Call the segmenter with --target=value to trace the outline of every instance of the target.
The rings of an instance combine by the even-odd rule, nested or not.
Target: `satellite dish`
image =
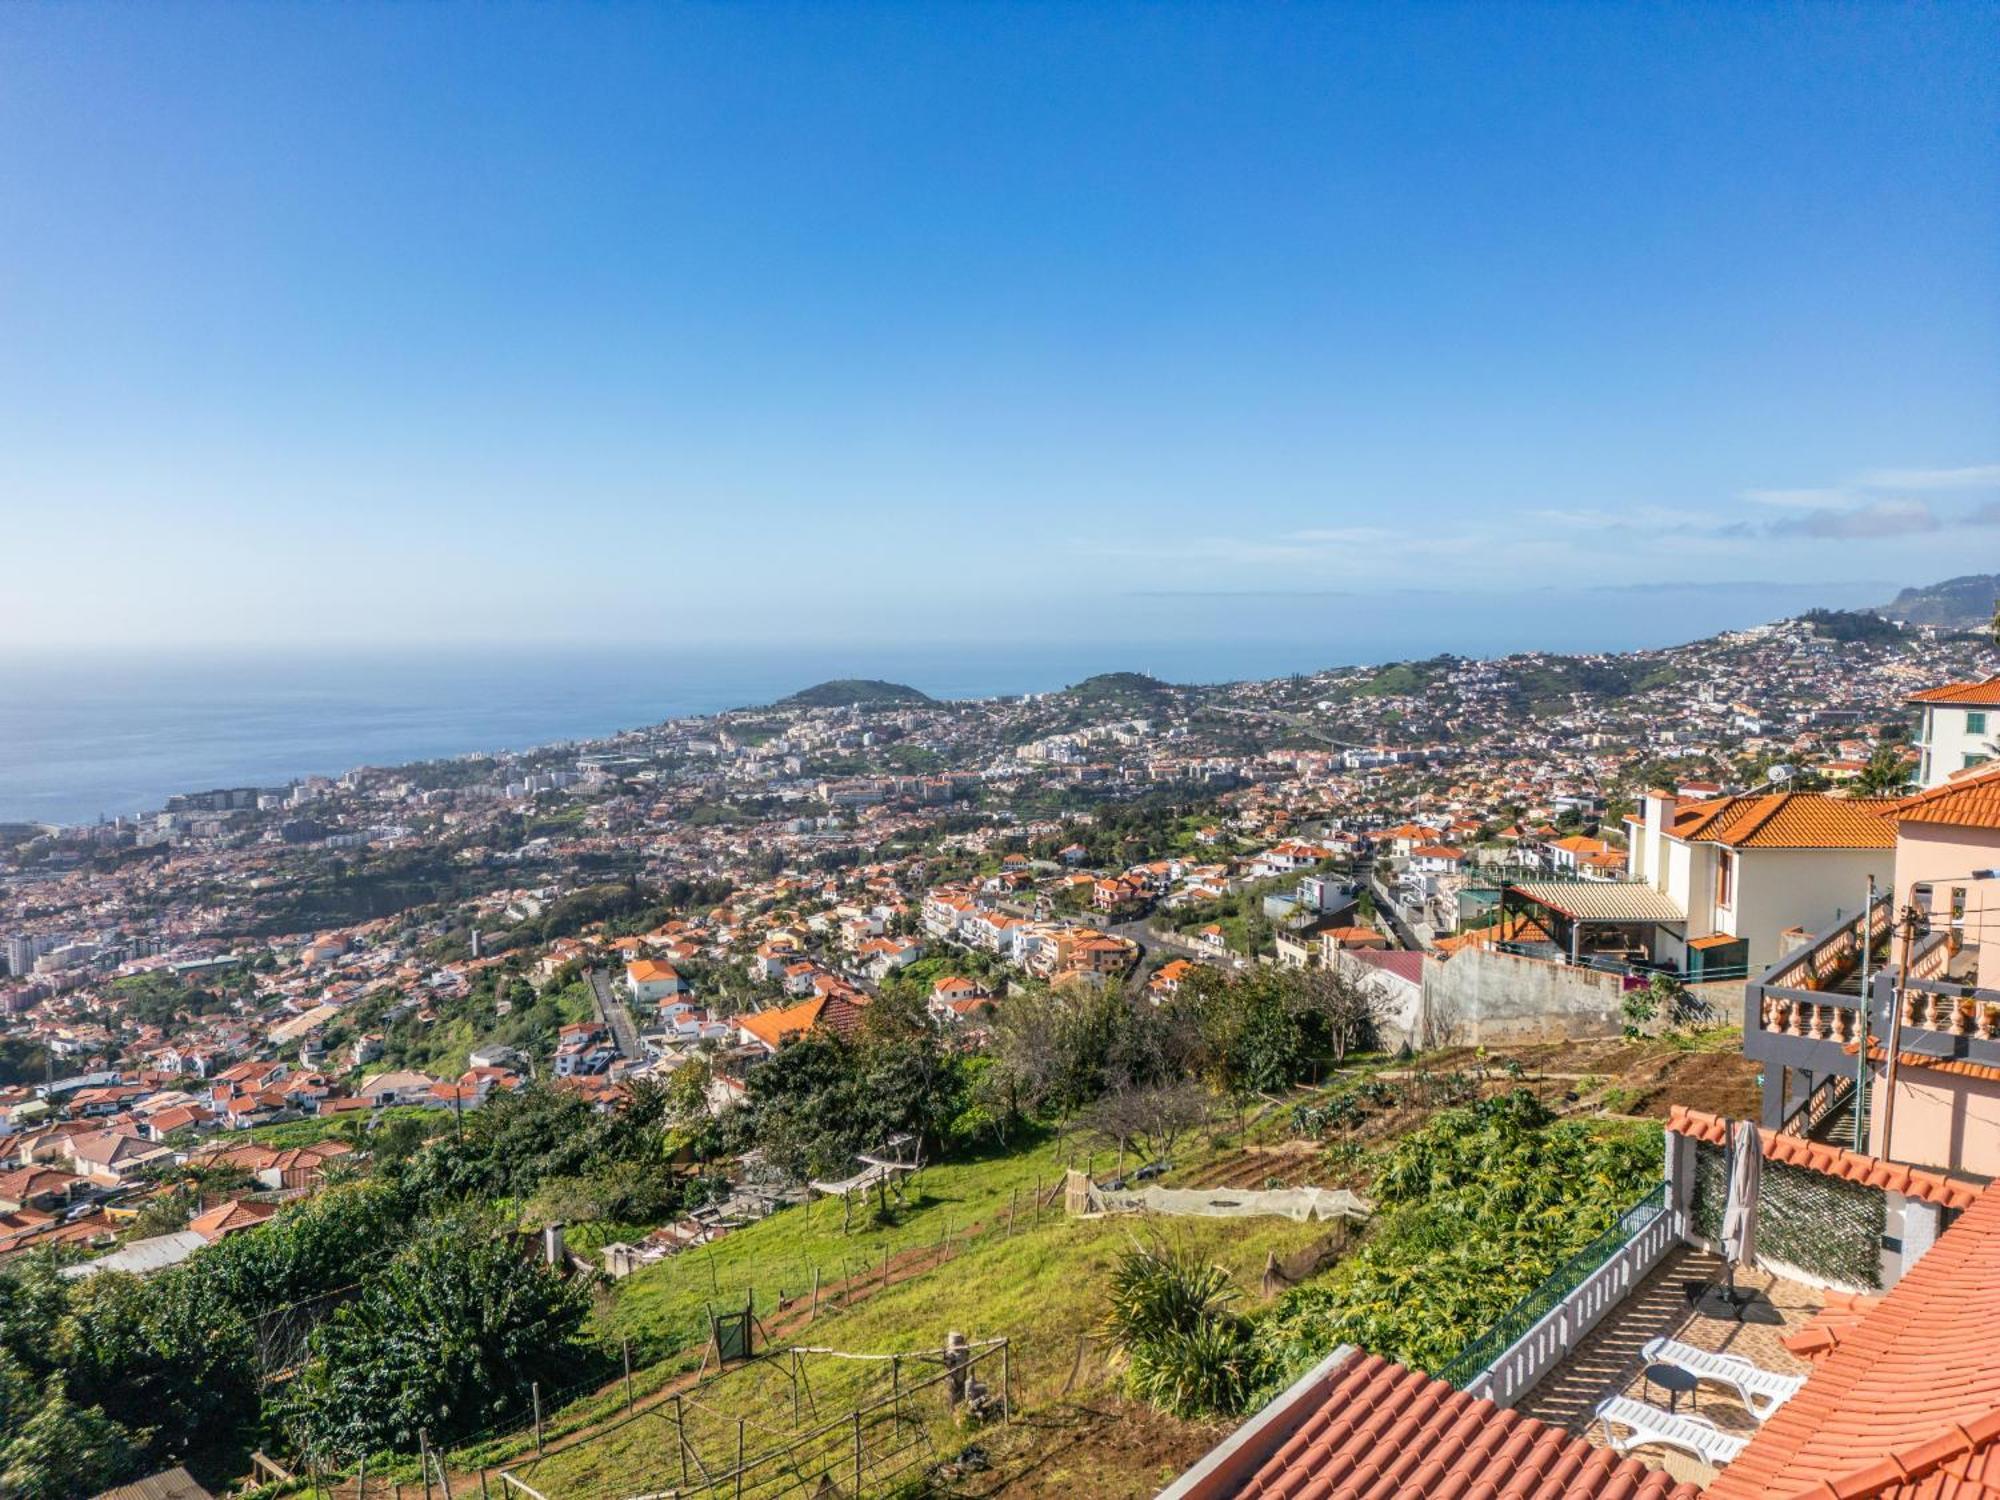
[[[1793,778],[1796,773],[1795,768],[1787,764],[1782,763],[1770,767],[1766,773],[1768,781],[1774,784],[1782,784]]]

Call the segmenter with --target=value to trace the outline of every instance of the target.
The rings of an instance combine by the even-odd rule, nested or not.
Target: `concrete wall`
[[[1425,961],[1424,1007],[1426,1024],[1438,1041],[1466,1045],[1608,1037],[1622,1035],[1624,987],[1616,975],[1549,961],[1480,949],[1467,949],[1444,961]]]

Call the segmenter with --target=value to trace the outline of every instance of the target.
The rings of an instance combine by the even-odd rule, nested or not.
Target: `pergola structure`
[[[1636,951],[1653,960],[1660,951],[1659,933],[1665,929],[1677,942],[1684,939],[1688,917],[1678,904],[1649,885],[1637,882],[1583,880],[1511,883],[1502,890],[1502,914],[1530,910],[1552,938],[1551,946],[1578,964],[1595,955],[1630,958]]]

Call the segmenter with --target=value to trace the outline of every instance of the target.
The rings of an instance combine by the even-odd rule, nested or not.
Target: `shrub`
[[[1127,1352],[1139,1344],[1168,1335],[1194,1332],[1206,1321],[1222,1314],[1236,1295],[1225,1269],[1205,1263],[1188,1251],[1172,1248],[1149,1248],[1135,1243],[1123,1256],[1111,1275],[1110,1306],[1105,1318],[1105,1330],[1116,1347]]]
[[[1244,1409],[1250,1391],[1260,1383],[1261,1363],[1247,1321],[1230,1313],[1203,1319],[1192,1331],[1171,1333],[1141,1343],[1131,1350],[1129,1380],[1132,1393],[1159,1409],[1185,1419],[1234,1414]]]
[[[1228,1309],[1236,1294],[1225,1271],[1183,1250],[1132,1245],[1113,1272],[1105,1331],[1128,1361],[1128,1384],[1134,1395],[1175,1416],[1190,1418],[1237,1413],[1263,1377],[1263,1362],[1249,1322]]]

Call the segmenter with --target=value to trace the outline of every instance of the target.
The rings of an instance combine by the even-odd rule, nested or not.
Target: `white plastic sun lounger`
[[[1740,1356],[1711,1352],[1667,1338],[1654,1338],[1642,1346],[1641,1357],[1648,1363],[1665,1363],[1677,1366],[1700,1379],[1729,1386],[1756,1422],[1763,1423],[1801,1388],[1806,1378],[1767,1371]]]
[[[1595,1418],[1602,1423],[1607,1446],[1622,1456],[1635,1447],[1657,1444],[1687,1452],[1717,1469],[1731,1462],[1747,1444],[1747,1438],[1731,1435],[1698,1415],[1671,1413],[1626,1397],[1611,1397],[1599,1403],[1594,1410]],[[1623,1437],[1618,1434],[1617,1427],[1629,1429]]]

